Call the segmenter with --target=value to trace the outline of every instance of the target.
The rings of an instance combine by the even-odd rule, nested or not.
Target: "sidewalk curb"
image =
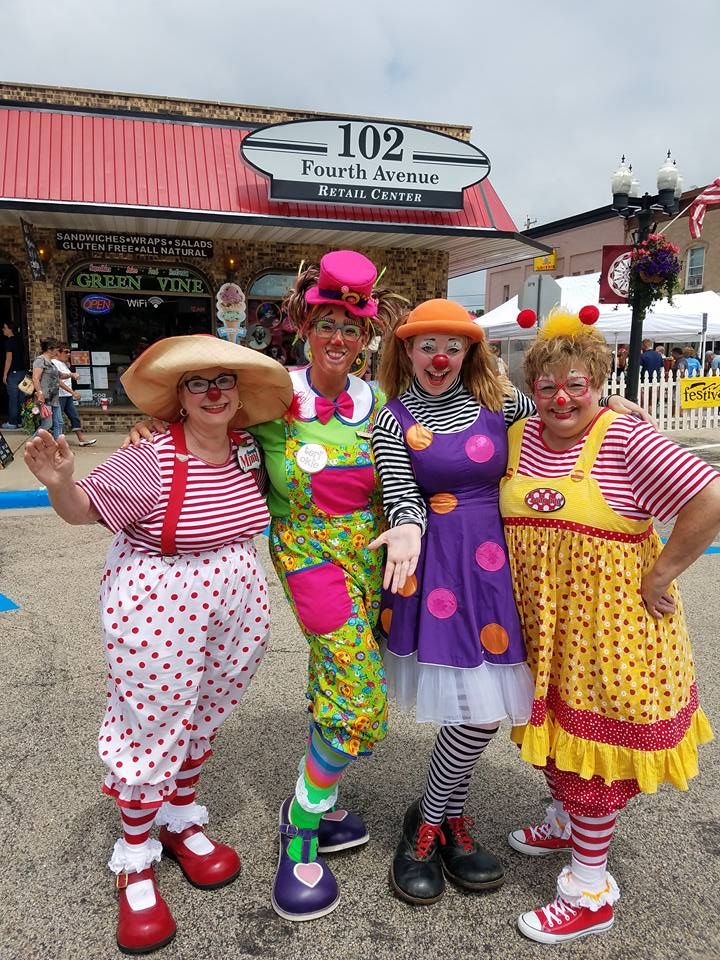
[[[46,507],[50,505],[48,494],[45,488],[30,490],[4,491],[0,492],[0,510],[7,509]]]

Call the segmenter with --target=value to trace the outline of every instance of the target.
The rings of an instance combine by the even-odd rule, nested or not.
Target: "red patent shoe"
[[[216,889],[224,886],[235,880],[241,871],[241,863],[237,852],[230,846],[213,841],[207,838],[202,827],[198,825],[193,825],[178,833],[171,832],[164,826],[160,828],[159,839],[167,856],[178,863],[186,878],[194,886],[201,889]],[[195,853],[183,841],[202,833],[202,838],[212,845],[212,850],[205,853]]]
[[[151,866],[141,872],[128,874],[123,872],[117,876],[116,883],[118,894],[119,913],[116,936],[119,949],[125,954],[144,954],[161,948],[172,940],[176,931],[176,924],[166,903],[160,894],[156,884],[154,871]]]

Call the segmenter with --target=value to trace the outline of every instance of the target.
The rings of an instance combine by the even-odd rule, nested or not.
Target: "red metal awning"
[[[35,108],[0,106],[0,208],[47,211],[102,214],[118,217],[180,217],[194,220],[219,219],[276,226],[352,229],[409,234],[455,236],[467,241],[473,236],[487,240],[495,235],[506,261],[531,256],[544,245],[517,236],[517,228],[487,179],[465,191],[462,211],[433,211],[269,200],[267,181],[243,161],[238,147],[250,130],[238,126],[170,119],[149,119]]]

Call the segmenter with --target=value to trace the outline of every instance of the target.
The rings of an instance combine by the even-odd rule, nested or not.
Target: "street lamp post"
[[[613,210],[626,220],[636,220],[637,225],[633,233],[633,246],[637,247],[655,230],[658,214],[676,214],[679,209],[679,201],[682,191],[682,180],[668,150],[667,158],[657,173],[657,195],[651,196],[647,192],[640,196],[639,184],[632,174],[632,165],[626,165],[623,155],[620,165],[612,176]],[[636,297],[631,297],[632,315],[625,396],[636,403],[638,394],[642,337],[645,308]]]

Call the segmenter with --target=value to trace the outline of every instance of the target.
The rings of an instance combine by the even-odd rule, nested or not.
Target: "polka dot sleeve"
[[[719,475],[713,468],[657,431],[648,423],[635,421],[630,440],[625,447],[625,460],[629,479],[637,504],[650,515],[662,521],[671,520],[696,495]]]
[[[157,452],[152,443],[143,442],[138,446],[118,450],[77,484],[84,490],[99,513],[103,524],[114,533],[145,517],[157,506],[161,496],[162,484]]]

